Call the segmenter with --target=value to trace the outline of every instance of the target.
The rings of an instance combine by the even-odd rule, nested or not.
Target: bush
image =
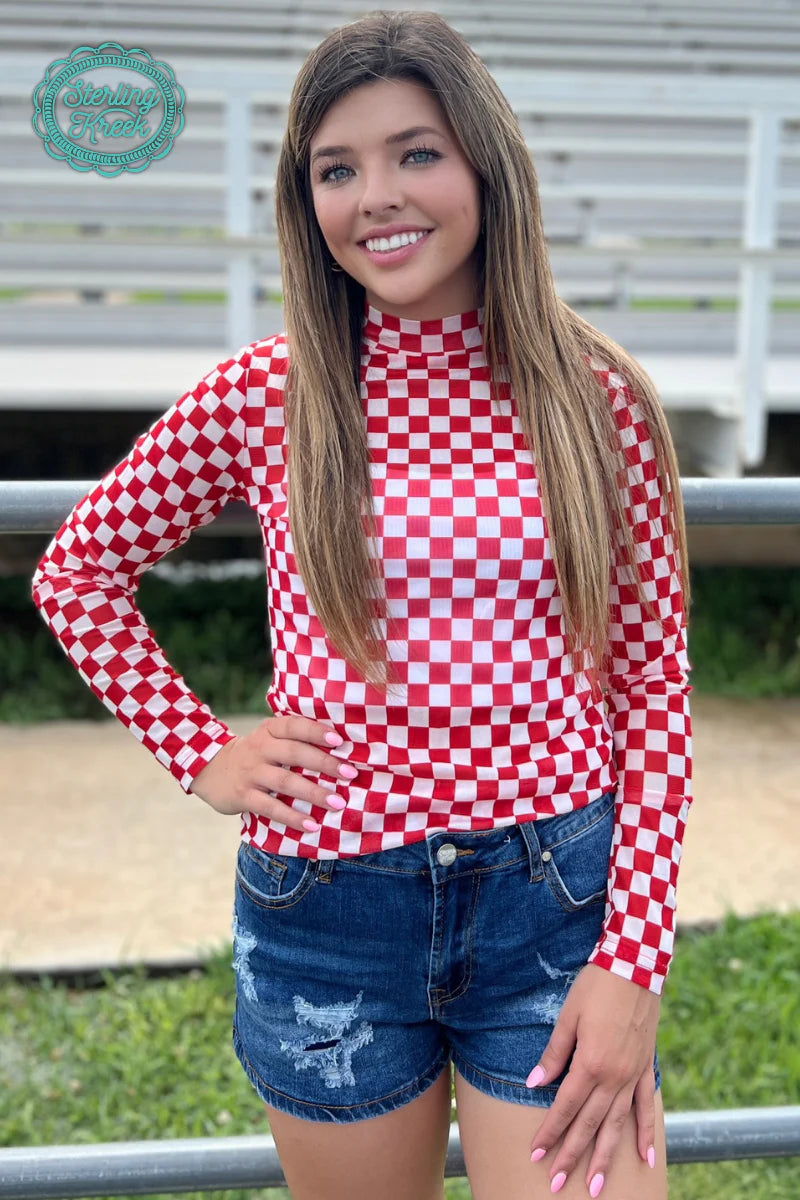
[[[184,676],[189,687],[217,712],[265,712],[264,697],[272,672],[264,576],[225,581],[204,579],[174,584],[150,572],[143,578],[136,598],[150,627],[174,667]],[[102,718],[110,716],[71,664],[30,600],[30,579],[18,576],[0,579],[0,721],[21,722],[69,718]]]
[[[692,667],[691,681],[696,692],[740,697],[800,695],[800,572],[792,568],[703,567],[690,569],[693,600],[689,623],[689,656]],[[150,571],[143,579],[137,596],[142,611],[173,666],[183,674],[192,690],[215,711],[227,713],[265,712],[264,696],[271,678],[272,665],[264,573],[227,580],[204,578],[176,584]],[[0,577],[0,721],[25,722],[61,718],[101,718],[109,715],[72,667],[31,602],[28,576]]]

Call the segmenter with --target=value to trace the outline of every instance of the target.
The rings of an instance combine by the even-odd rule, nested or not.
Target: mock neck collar
[[[362,342],[370,353],[384,353],[414,357],[438,357],[462,354],[481,349],[483,341],[484,306],[439,318],[421,321],[385,313],[373,305],[365,297],[362,327]]]

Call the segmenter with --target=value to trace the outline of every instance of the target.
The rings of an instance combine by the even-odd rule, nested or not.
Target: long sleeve
[[[589,960],[660,995],[673,955],[677,879],[687,818],[691,802],[692,740],[686,621],[681,591],[681,568],[673,538],[665,535],[668,499],[660,490],[652,441],[635,396],[617,375],[623,386],[610,388],[627,464],[623,498],[632,528],[648,599],[653,599],[666,631],[649,618],[637,597],[632,569],[617,558],[610,583],[610,670],[603,676],[608,718],[612,731],[618,782],[614,832],[603,933]]]
[[[186,792],[198,773],[234,735],[191,691],[166,659],[133,599],[143,573],[189,537],[193,529],[209,523],[230,499],[242,495],[241,460],[244,443],[243,411],[251,346],[217,366],[137,439],[130,453],[78,503],[49,544],[32,580],[33,600],[79,674],[108,709],[168,768]]]

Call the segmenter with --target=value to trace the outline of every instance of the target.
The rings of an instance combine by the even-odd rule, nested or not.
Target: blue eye
[[[323,169],[318,173],[318,177],[321,182],[326,182],[332,173],[338,170],[347,170],[345,164],[336,161],[332,166]]]
[[[334,183],[342,181],[342,178],[336,179],[330,179],[334,172],[342,170],[346,171],[350,169],[346,164],[340,161],[336,161],[331,165],[322,169],[318,173],[318,180],[323,183],[330,181]],[[405,162],[408,157],[419,155],[426,155],[430,156],[430,160],[434,161],[442,157],[439,151],[423,146],[419,145],[411,148],[404,154],[401,162]],[[427,165],[424,161],[416,165]]]
[[[407,152],[407,156],[422,154],[432,156],[434,160],[440,158],[441,154],[437,151],[423,146],[415,146]]]

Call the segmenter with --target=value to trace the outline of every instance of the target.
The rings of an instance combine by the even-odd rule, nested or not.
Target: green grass
[[[136,291],[130,293],[131,302],[139,304],[151,304],[177,300],[187,303],[227,303],[227,295],[226,291],[168,293],[163,291]],[[281,292],[267,292],[266,299],[269,303],[282,304],[283,297]]]
[[[695,311],[700,308],[715,311],[738,311],[739,307],[738,297],[708,297],[701,306],[692,298],[652,297],[639,297],[631,300],[629,306],[631,310],[678,311]],[[779,298],[772,301],[771,307],[773,311],[800,311],[800,299]]]
[[[103,986],[79,988],[48,978],[28,983],[0,976],[0,1145],[37,1145],[268,1133],[262,1108],[235,1057],[229,1041],[234,989],[228,948],[212,955],[203,969],[172,977],[150,978],[140,969],[103,974]],[[800,913],[743,919],[730,915],[715,929],[680,932],[662,1009],[659,1039],[665,1111],[796,1104],[800,1099]],[[797,1200],[798,1159],[670,1166],[670,1200]],[[218,1194],[230,1200],[288,1195],[270,1188],[259,1193],[230,1191]],[[448,1181],[448,1200],[469,1200],[466,1180]]]
[[[632,311],[694,311],[701,307],[706,310],[736,312],[740,306],[736,297],[708,297],[701,306],[691,297],[638,297],[631,300],[629,306]],[[227,293],[223,291],[184,291],[173,293],[162,290],[134,290],[129,295],[132,303],[150,305],[179,301],[188,304],[221,304],[227,302]],[[800,299],[782,298],[772,300],[772,311],[800,311]],[[24,296],[36,294],[22,289],[0,289],[0,301],[16,301]],[[266,297],[268,303],[283,304],[282,292],[269,292]]]
[[[692,298],[656,297],[632,298],[629,306],[631,310],[682,311],[694,311],[700,307],[716,311],[737,311],[739,307],[739,299],[723,297],[709,297],[701,306]],[[176,297],[164,291],[140,291],[131,293],[131,300],[136,303],[163,303],[176,298],[187,303],[194,302],[221,303],[227,299],[225,292],[196,292],[178,293]],[[800,299],[777,299],[772,302],[772,311],[800,311]],[[268,301],[278,304],[283,302],[282,292],[268,294]]]
[[[221,241],[226,237],[226,230],[217,226],[199,226],[149,225],[135,224],[130,226],[118,225],[108,228],[101,222],[87,222],[95,229],[100,225],[103,231],[100,240],[117,236],[143,236],[167,238],[172,241],[196,242]],[[87,223],[71,221],[67,222],[47,221],[26,222],[12,222],[5,225],[6,232],[12,236],[22,236],[53,235],[78,238],[85,236]]]
[[[198,291],[173,293],[164,291],[138,291],[130,293],[130,298],[133,303],[140,304],[150,304],[170,302],[219,304],[227,302],[227,294],[223,291],[202,292]]]

